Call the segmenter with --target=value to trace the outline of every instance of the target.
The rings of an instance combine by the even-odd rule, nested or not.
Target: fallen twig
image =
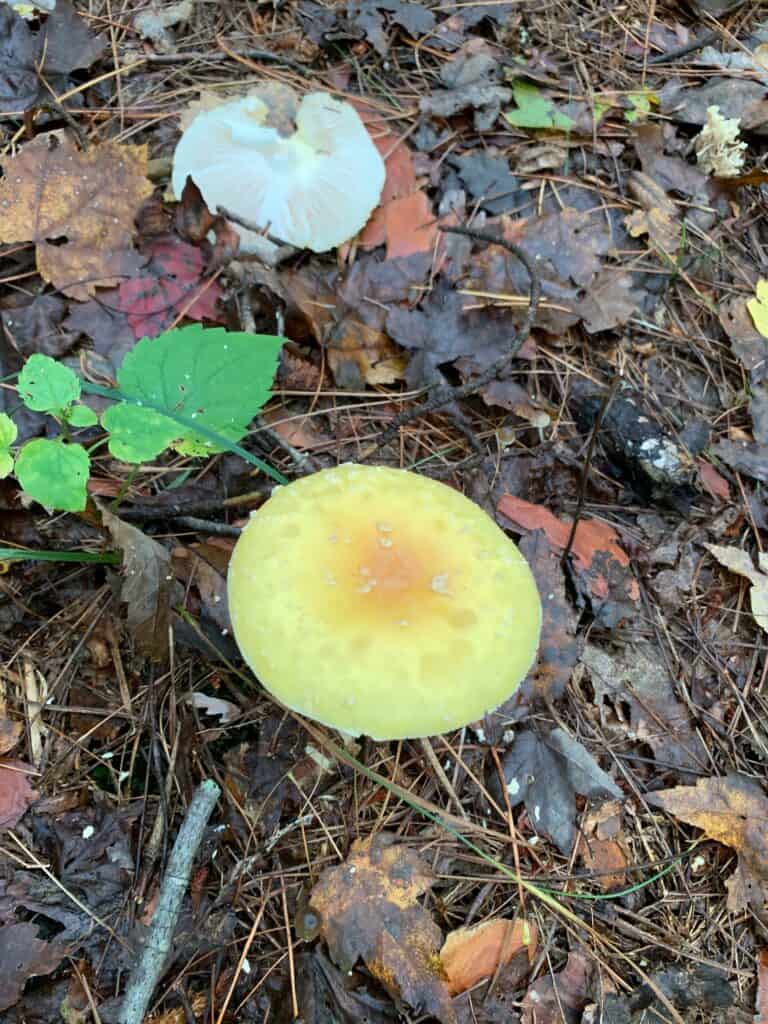
[[[162,883],[159,898],[140,958],[134,970],[124,997],[119,1018],[120,1024],[141,1024],[157,983],[162,973],[167,955],[170,949],[183,898],[187,889],[195,855],[202,840],[206,825],[221,792],[220,788],[213,780],[207,779],[196,790],[174,844]]]

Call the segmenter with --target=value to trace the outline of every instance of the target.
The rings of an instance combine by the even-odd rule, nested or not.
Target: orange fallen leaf
[[[581,859],[587,871],[595,873],[594,882],[605,892],[624,887],[627,880],[626,876],[627,858],[619,843],[613,839],[586,838],[580,834],[577,847],[577,854]]]
[[[429,200],[424,192],[418,191],[406,197],[392,200],[384,207],[387,259],[409,256],[421,252],[430,252],[434,249],[438,233],[438,223],[432,212]]]
[[[4,164],[4,176],[0,183],[0,242],[35,242],[37,267],[42,277],[66,295],[84,301],[99,287],[113,286],[138,269],[142,262],[132,248],[135,214],[154,188],[146,178],[147,146],[127,146],[110,140],[80,152],[68,136],[50,133],[36,137]]]
[[[389,129],[381,113],[362,101],[351,100],[352,104],[356,108],[372,139],[384,160],[386,175],[378,207],[374,211],[358,239],[361,247],[369,249],[385,243],[386,237],[385,208],[393,200],[406,197],[416,190],[416,178],[411,151],[403,139]]]
[[[592,594],[602,599],[608,598],[611,590],[610,571],[612,563],[626,575],[626,597],[633,601],[639,600],[639,587],[637,581],[629,575],[630,558],[620,544],[617,532],[608,524],[592,519],[581,519],[577,525],[571,549],[577,571],[587,577]],[[571,524],[560,520],[546,508],[526,501],[510,494],[504,494],[498,503],[497,511],[517,525],[528,530],[543,529],[551,544],[561,550],[565,549],[571,530]]]
[[[768,1024],[768,949],[764,948],[760,952],[758,960],[757,981],[756,1012],[754,1024]]]
[[[522,920],[514,921],[502,918],[495,918],[470,928],[460,928],[448,934],[441,951],[440,956],[448,981],[449,993],[454,996],[471,988],[479,982],[494,975],[499,967],[507,964],[523,950],[527,952],[528,962],[532,963],[536,953],[538,941],[538,933],[535,925]]]

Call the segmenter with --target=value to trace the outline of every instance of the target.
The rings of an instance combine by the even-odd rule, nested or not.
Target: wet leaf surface
[[[443,970],[438,955],[442,939],[440,930],[417,899],[433,884],[429,870],[416,854],[404,846],[394,845],[393,837],[379,834],[368,839],[355,841],[345,864],[325,870],[312,892],[310,904],[321,916],[321,934],[327,943],[332,959],[344,970],[350,970],[359,958],[364,960],[372,974],[389,990],[415,1009],[419,1008],[448,1024],[455,1019]]]
[[[450,995],[455,996],[475,986],[479,982],[492,977],[504,966],[517,957],[520,952],[524,952],[530,964],[534,963],[538,942],[538,933],[535,925],[527,921],[493,918],[474,927],[458,929],[448,934],[439,955],[446,975]]]
[[[559,728],[543,736],[527,728],[517,733],[511,747],[503,756],[502,767],[509,802],[512,807],[524,802],[533,830],[548,835],[564,854],[570,853],[575,839],[576,793],[593,798],[621,797],[621,791],[581,744]],[[500,790],[500,780],[492,773],[488,784],[498,803],[505,807],[506,801]]]
[[[588,994],[593,972],[592,961],[584,954],[577,950],[569,953],[567,961],[563,969],[553,974],[540,978],[530,987],[523,1000],[522,1024],[577,1024],[581,1017],[581,1012],[589,1001]]]
[[[698,780],[695,786],[680,786],[650,794],[647,799],[652,806],[659,807],[681,820],[702,830],[707,837],[728,846],[738,854],[738,866],[727,882],[729,910],[737,912],[751,906],[761,912],[768,894],[768,835],[764,825],[768,817],[768,799],[758,783],[744,776],[732,774],[722,778],[707,778]]]
[[[93,35],[86,21],[76,14],[69,0],[58,0],[54,10],[42,27],[36,32],[31,29],[21,16],[6,6],[0,6],[0,112],[23,111],[54,94],[65,92],[72,71],[89,67],[107,47],[107,39],[103,34]]]
[[[93,294],[97,286],[106,287],[119,284],[123,277],[136,273],[143,261],[132,248],[133,222],[140,205],[152,193],[152,186],[145,176],[147,148],[105,142],[80,152],[68,136],[41,135],[29,142],[5,166],[5,176],[0,182],[0,242],[35,242],[38,269],[42,277],[66,295],[83,301]]]

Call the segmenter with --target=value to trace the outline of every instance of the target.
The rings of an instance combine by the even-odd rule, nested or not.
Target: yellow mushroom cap
[[[538,648],[542,606],[531,570],[515,545],[482,509],[450,487],[408,471],[348,464],[313,474],[278,489],[252,517],[235,546],[228,573],[229,606],[236,641],[244,657],[264,686],[287,706],[337,729],[382,740],[426,736],[451,730],[478,719],[509,697],[530,669]]]

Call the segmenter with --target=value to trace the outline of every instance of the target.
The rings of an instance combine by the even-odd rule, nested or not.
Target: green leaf
[[[555,110],[553,102],[540,91],[536,85],[523,80],[516,80],[512,84],[513,98],[518,109],[504,113],[507,121],[514,126],[525,128],[540,129],[550,129],[554,128],[568,130],[573,126],[573,119]]]
[[[18,431],[15,423],[6,413],[0,413],[0,480],[6,477],[12,472],[14,459],[9,447],[16,441]]]
[[[197,323],[165,333],[155,339],[143,339],[127,355],[117,375],[119,391],[130,400],[111,407],[102,415],[102,425],[110,432],[109,448],[111,453],[124,461],[139,462],[153,457],[172,444],[185,454],[201,455],[223,450],[195,431],[194,421],[234,443],[244,436],[250,422],[268,399],[283,339],[274,336],[229,332],[221,328],[206,329]]]
[[[626,94],[626,97],[633,109],[625,111],[624,116],[625,121],[631,124],[636,122],[645,120],[650,112],[652,103],[658,104],[659,101],[657,96],[649,90],[640,91]]]
[[[34,439],[23,446],[16,460],[16,476],[24,491],[45,507],[75,512],[85,509],[87,497],[86,486],[90,470],[90,460],[85,448],[78,444],[67,443],[61,440]]]
[[[150,409],[121,402],[109,408],[102,416],[102,425],[110,432],[109,449],[113,456],[125,462],[138,463],[150,460],[163,451],[179,438],[183,429],[167,417],[159,414]]]
[[[33,354],[26,362],[18,378],[18,392],[24,404],[31,410],[51,413],[60,415],[74,402],[80,397],[81,388],[79,379],[73,371],[50,357],[40,354]]]
[[[89,407],[78,403],[66,412],[65,418],[71,426],[78,428],[93,426],[98,423],[98,415]]]

